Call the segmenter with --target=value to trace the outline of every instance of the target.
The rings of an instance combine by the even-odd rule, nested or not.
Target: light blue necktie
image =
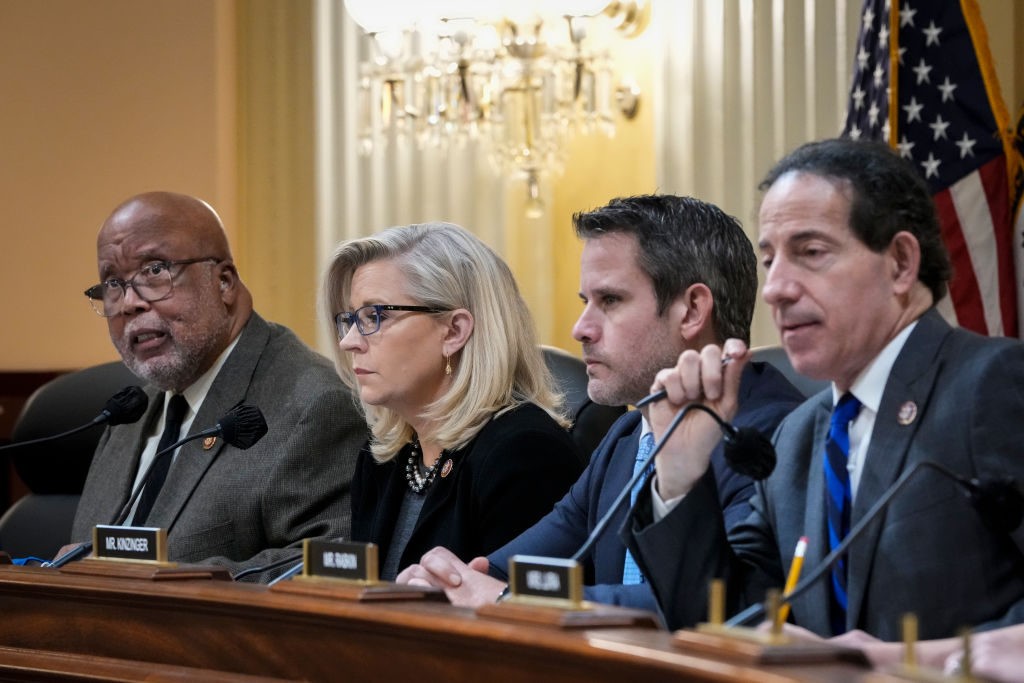
[[[841,397],[833,410],[828,437],[825,446],[824,470],[826,485],[826,505],[830,553],[840,544],[849,531],[852,502],[852,489],[847,466],[849,454],[849,424],[857,417],[861,404],[850,392]],[[834,636],[846,632],[847,598],[847,557],[843,554],[831,570],[830,615]]]
[[[633,474],[635,475],[644,468],[654,447],[654,440],[653,433],[648,432],[641,437],[635,460]],[[629,585],[643,583],[645,579],[629,550],[627,549],[625,555],[622,584]],[[630,497],[631,506],[635,504],[639,492],[644,483],[642,478],[632,489]]]

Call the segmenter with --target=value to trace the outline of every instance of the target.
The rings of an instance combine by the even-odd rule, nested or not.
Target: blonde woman
[[[331,259],[324,281],[322,307],[339,339],[335,360],[342,380],[357,392],[373,436],[359,456],[352,484],[352,540],[376,543],[380,549],[382,579],[390,579],[432,547],[443,545],[465,560],[491,552],[536,522],[561,498],[580,474],[583,461],[570,439],[558,396],[536,342],[532,321],[507,265],[476,237],[453,223],[427,223],[386,229],[376,235],[343,243]]]

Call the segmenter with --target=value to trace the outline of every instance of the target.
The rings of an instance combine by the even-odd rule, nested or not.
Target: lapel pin
[[[906,426],[912,423],[916,419],[917,413],[917,406],[915,402],[911,401],[907,401],[901,405],[897,415],[897,419],[900,425]]]
[[[207,436],[203,441],[203,450],[209,450],[215,446],[217,442],[217,436]]]
[[[442,467],[441,472],[441,477],[446,478],[451,472],[453,468],[453,462],[449,457],[445,462]]]

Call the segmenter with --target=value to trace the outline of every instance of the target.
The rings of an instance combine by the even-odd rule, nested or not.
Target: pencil
[[[793,590],[798,582],[801,572],[808,541],[807,536],[803,536],[798,540],[787,578],[784,590],[783,599],[785,599]],[[787,620],[790,608],[789,602],[784,602],[781,606],[776,616],[776,624],[780,625]]]

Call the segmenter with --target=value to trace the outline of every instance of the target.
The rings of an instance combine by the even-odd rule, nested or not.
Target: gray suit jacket
[[[211,427],[231,408],[242,402],[259,407],[268,421],[268,433],[249,450],[239,450],[220,439],[207,451],[202,438],[180,448],[147,523],[167,529],[169,558],[173,561],[215,563],[235,572],[298,554],[302,538],[350,536],[350,483],[359,449],[369,434],[350,394],[326,359],[309,349],[286,328],[265,321],[254,313],[242,332],[239,342],[221,369],[192,424],[191,433]],[[130,495],[145,437],[151,433],[162,411],[163,393],[149,386],[150,406],[138,423],[108,428],[98,444],[75,519],[72,540],[89,541],[93,525],[111,523]],[[258,576],[265,581],[278,572]]]
[[[917,475],[849,551],[848,628],[860,628],[885,640],[898,640],[902,613],[916,612],[922,638],[950,637],[962,626],[992,627],[1024,621],[1024,530],[1010,534],[990,532],[956,485],[928,468]],[[1020,438],[1024,421],[1024,346],[1015,340],[985,338],[950,326],[932,309],[920,319],[889,374],[850,519],[853,527],[880,496],[913,462],[937,461],[962,476],[1009,475],[1024,483],[1024,455]],[[648,512],[634,514],[630,527],[639,562],[654,583],[665,586],[663,606],[673,627],[689,625],[703,616],[702,587],[711,576],[727,576],[735,604],[762,599],[765,586],[779,587],[800,535],[810,537],[803,574],[808,574],[828,552],[822,457],[831,409],[831,393],[827,390],[805,402],[782,423],[774,436],[780,464],[752,498],[753,511],[745,524],[736,527],[727,539],[721,524],[707,524],[716,515],[713,497],[695,488],[667,518],[650,525],[650,495],[643,502]],[[827,578],[793,603],[794,622],[822,635],[830,635]],[[917,409],[913,420],[904,425],[897,416],[911,402]]]

